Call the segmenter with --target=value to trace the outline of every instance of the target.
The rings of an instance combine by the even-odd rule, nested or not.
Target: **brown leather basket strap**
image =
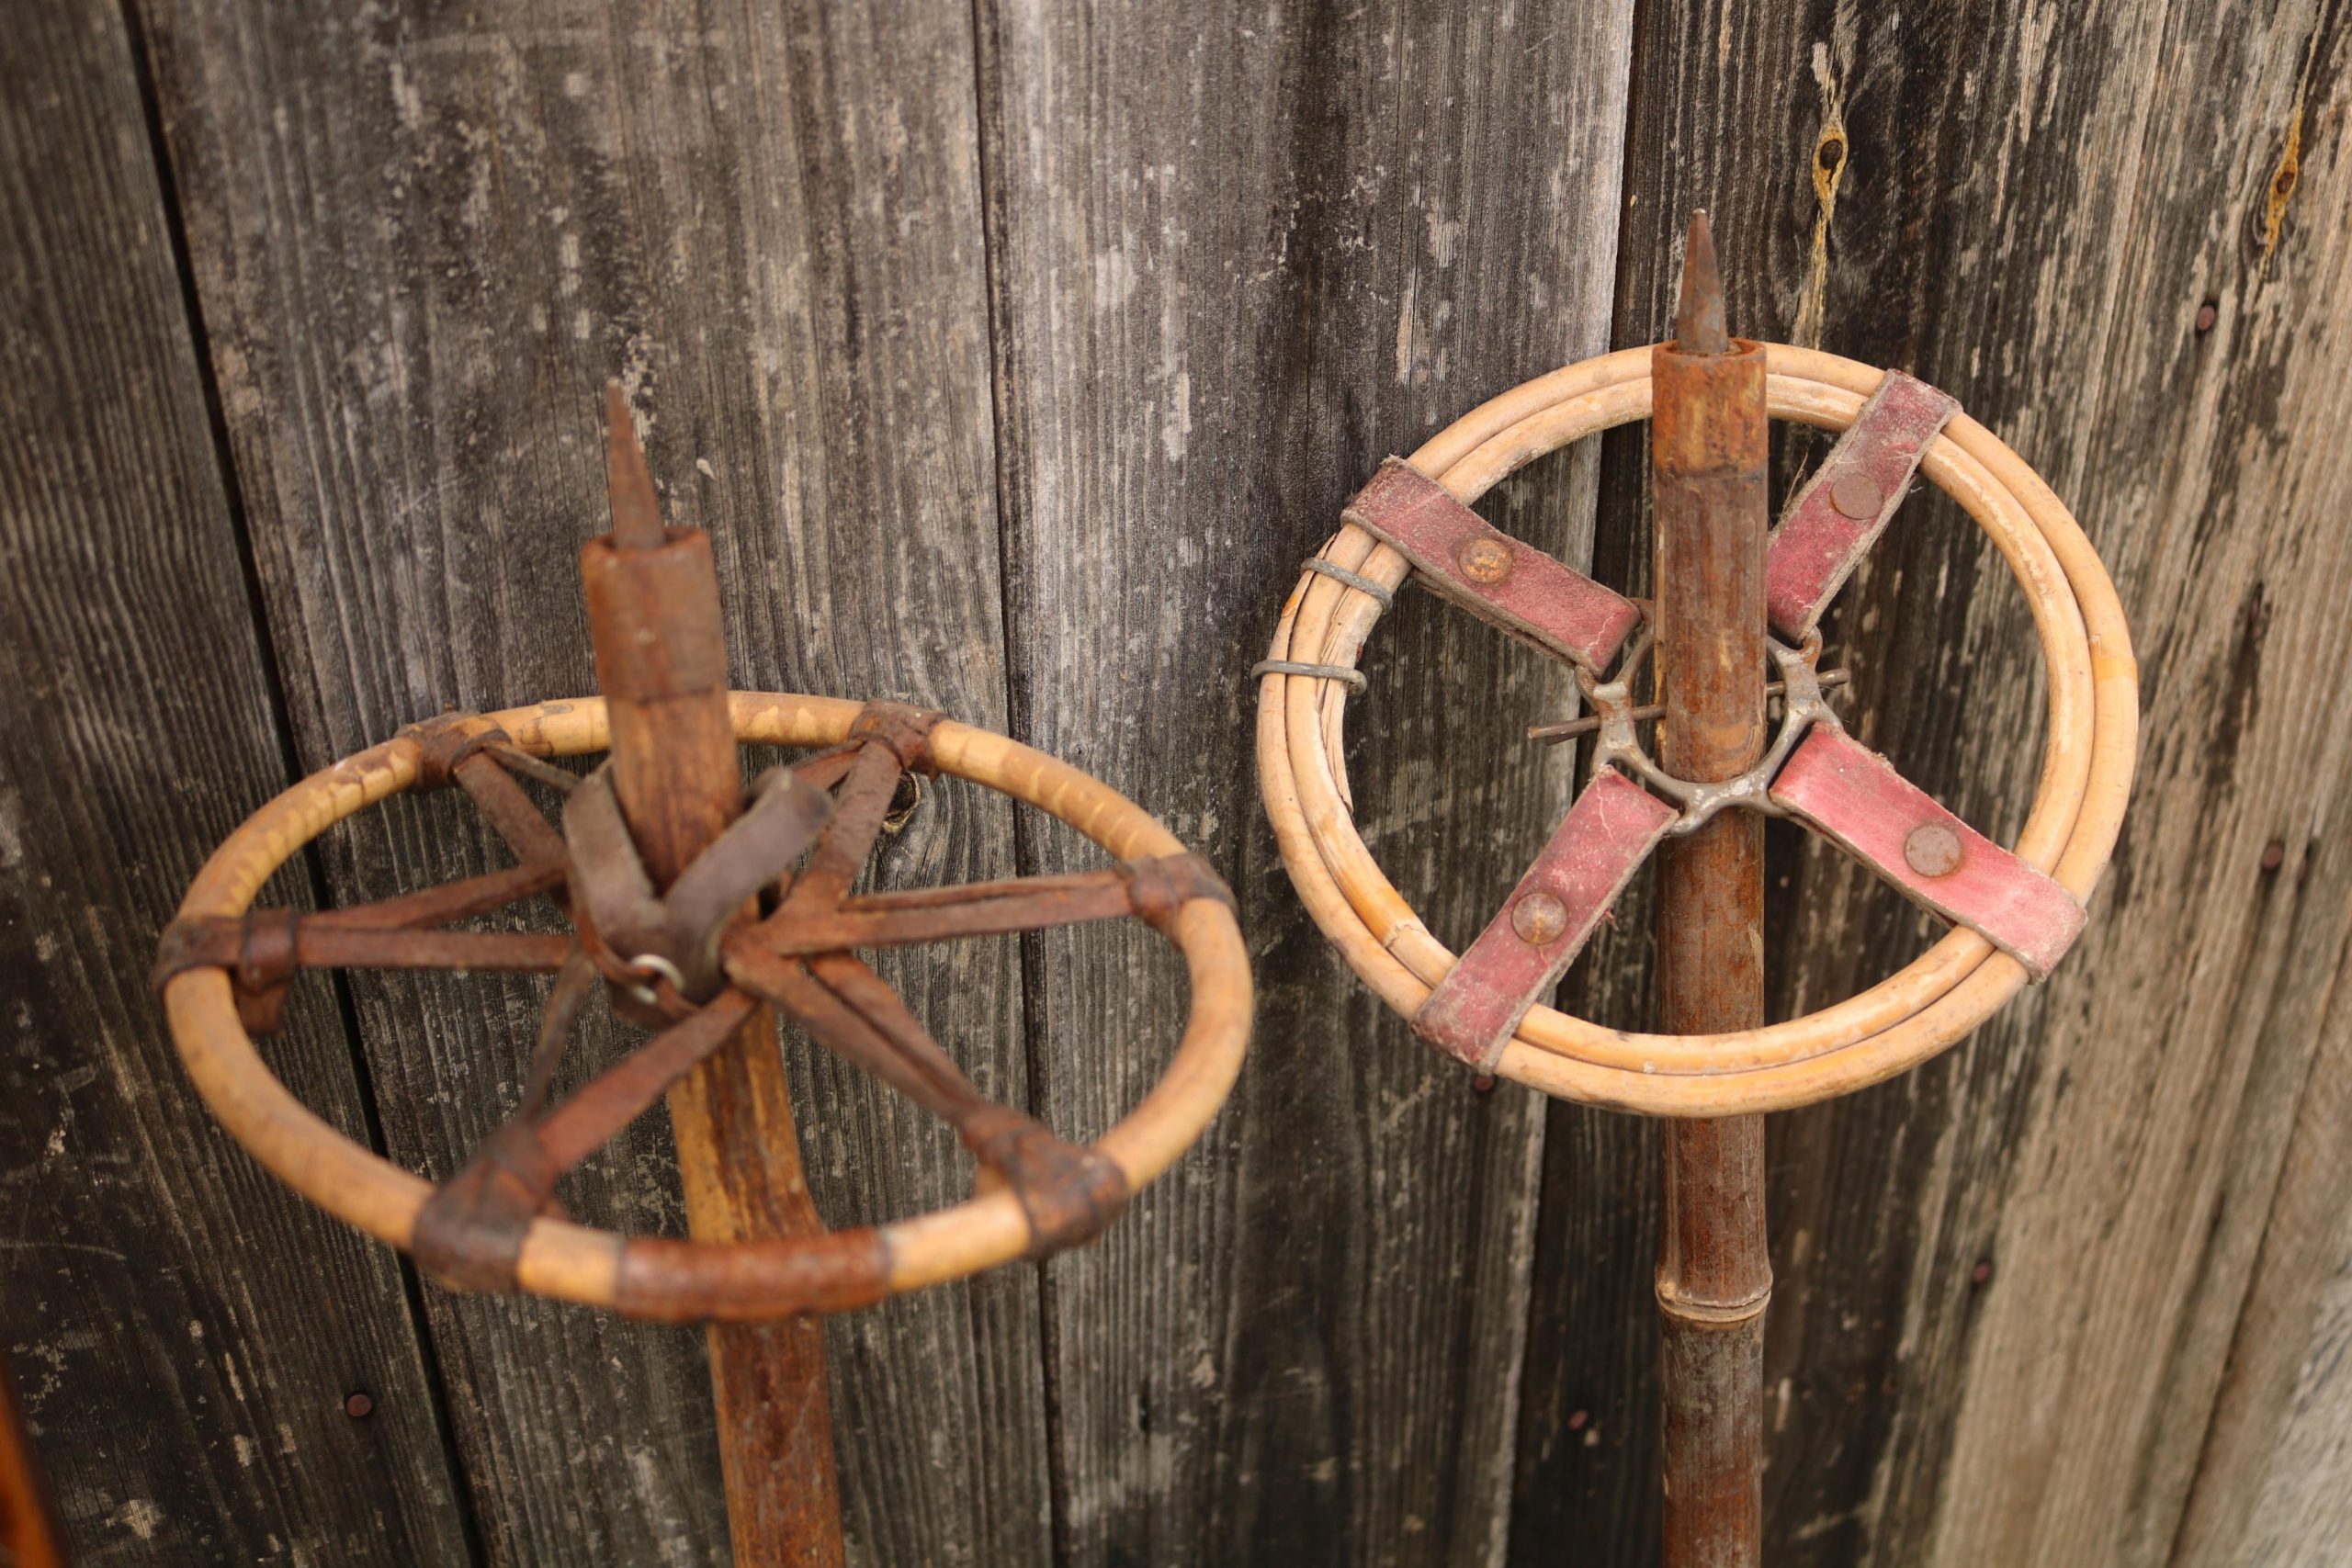
[[[804,916],[838,908],[870,855],[904,769],[899,754],[887,741],[864,744],[835,795],[832,817],[802,872],[795,877],[777,912]]]
[[[1894,771],[1891,764],[1841,730],[1816,725],[1793,752],[1770,786],[1770,798],[1858,858],[1917,903],[1978,933],[2023,964],[2036,982],[2045,977],[2085,927],[2086,911],[2063,886],[1973,829]]]
[[[790,764],[795,774],[816,787],[830,791],[841,783],[854,765],[863,742],[845,742]]]
[[[955,1125],[989,1102],[876,976],[856,960],[840,953],[810,959],[775,957],[758,950],[729,945],[729,976],[801,1024],[818,1043],[876,1077],[944,1121]]]
[[[681,1021],[662,1031],[535,1120],[535,1134],[557,1170],[567,1170],[608,1141],[656,1102],[670,1085],[720,1047],[751,1013],[757,1002],[744,991],[729,988]]]
[[[564,803],[562,818],[574,901],[600,939],[626,958],[653,950],[667,957],[668,911],[657,894],[623,816],[607,767],[599,767],[585,777]]]
[[[532,1118],[541,1111],[550,1094],[556,1074],[574,1032],[580,1015],[595,990],[601,977],[597,966],[584,952],[575,949],[560,970],[545,1008],[526,1077],[526,1086],[515,1113],[517,1118]]]
[[[526,1123],[510,1122],[498,1128],[481,1145],[464,1168],[433,1193],[416,1217],[411,1248],[422,1267],[448,1285],[462,1290],[500,1292],[514,1290],[515,1266],[531,1221],[550,1204],[558,1170]]]
[[[1679,816],[1672,807],[1613,770],[1604,769],[1582,793],[1495,918],[1430,993],[1410,1021],[1415,1031],[1442,1051],[1483,1072],[1491,1071],[1526,1011],[1555,985],[1631,876]]]
[[[1890,522],[1930,444],[1958,410],[1956,399],[1899,372],[1889,371],[1815,473],[1792,502],[1767,550],[1767,608],[1772,627],[1793,643],[1811,633],[1830,601]]]
[[[238,917],[196,916],[173,921],[163,935],[152,980],[157,987],[190,967],[215,966],[229,970],[242,1017],[250,1032],[274,1032],[288,987],[296,972],[302,968],[452,969],[542,973],[560,967],[572,942],[565,935],[548,933],[363,928],[301,915],[294,910],[266,909]]]
[[[837,910],[805,913],[784,911],[750,935],[761,949],[778,955],[900,946],[969,936],[1011,933],[1128,915],[1134,911],[1128,881],[1123,871],[1110,867],[1101,871],[858,896],[848,899]]]
[[[518,779],[526,779],[566,795],[578,785],[579,776],[533,755],[509,740],[494,740],[484,749]]]
[[[724,928],[760,891],[787,872],[830,820],[834,806],[829,794],[783,768],[769,769],[754,784],[750,807],[685,868],[662,897],[677,952],[673,956],[687,979],[688,994],[706,994],[718,979],[718,943]]]
[[[505,840],[517,860],[525,864],[560,863],[567,854],[563,838],[495,757],[480,750],[454,764],[453,775],[483,816]]]
[[[955,1127],[984,1168],[1009,1184],[1023,1206],[1031,1232],[1028,1257],[1042,1257],[1097,1235],[1124,1209],[1130,1193],[1117,1165],[1090,1148],[1066,1143],[1027,1114],[987,1100],[937,1044],[886,983],[863,963],[842,953],[791,961],[753,953],[735,972],[741,983],[758,974],[756,987],[807,1028],[820,1043],[858,1065]]]
[[[383,929],[439,925],[485,913],[562,886],[566,869],[560,863],[538,863],[460,879],[407,895],[305,915],[305,922],[314,926],[345,925]]]
[[[1343,512],[1342,518],[1404,554],[1431,590],[1514,637],[1595,672],[1606,668],[1641,621],[1636,604],[1493,526],[1408,464],[1392,456]]]
[[[683,1323],[767,1319],[785,1314],[826,1314],[867,1306],[890,1295],[890,1259],[881,1234],[869,1226],[811,1236],[712,1246],[667,1237],[632,1237],[626,1242],[620,1255],[615,1308],[633,1318]]]

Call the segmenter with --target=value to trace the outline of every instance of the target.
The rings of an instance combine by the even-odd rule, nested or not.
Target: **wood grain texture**
[[[1295,571],[1379,458],[1530,374],[1665,332],[1687,209],[1712,208],[1739,331],[1908,368],[2009,439],[2081,513],[2132,610],[2149,712],[2138,803],[2086,937],[2052,982],[1926,1070],[1772,1125],[1766,1560],[1777,1563],[2317,1564],[2342,1554],[2352,1019],[2352,481],[2346,0],[1864,8],[1819,0],[1499,10],[872,5],[770,9],[137,0],[211,358],[192,356],[130,53],[115,11],[35,7],[0,69],[0,338],[17,375],[0,397],[0,966],[11,1037],[0,1160],[21,1201],[0,1279],[16,1367],[84,1562],[469,1562],[519,1563],[724,1563],[718,1461],[697,1337],[548,1306],[441,1295],[412,1324],[392,1261],[299,1207],[200,1118],[140,985],[152,935],[201,852],[283,779],[436,709],[571,694],[591,684],[571,552],[604,524],[594,388],[624,373],[671,509],[715,536],[739,682],[929,703],[1046,747],[1125,789],[1216,861],[1240,892],[1264,1000],[1248,1077],[1209,1140],[1089,1252],[836,1321],[828,1328],[854,1560],[867,1562],[1645,1562],[1657,1551],[1656,1129],[1504,1089],[1480,1098],[1363,992],[1297,910],[1253,798],[1246,679]],[[1375,635],[1349,760],[1369,843],[1442,937],[1475,933],[1567,804],[1566,767],[1515,738],[1571,706],[1555,669],[1419,593]],[[2013,833],[2037,767],[2039,659],[2007,572],[1954,507],[1910,499],[1827,624],[1860,737],[1982,829]],[[1145,931],[1113,929],[891,956],[886,971],[987,1090],[1089,1135],[1130,1104],[1166,1060],[1178,968]],[[517,1091],[540,984],[488,978],[355,984],[364,1080],[322,986],[269,1055],[311,1103],[365,1137],[364,1083],[393,1157],[446,1175]],[[1767,924],[1776,1016],[1842,997],[1917,952],[1930,922],[1792,828],[1770,825]],[[831,1220],[904,1213],[962,1191],[966,1164],[943,1131],[794,1042],[810,1175]],[[1535,465],[1485,506],[1495,523],[1634,593],[1647,590],[1643,437],[1631,432]],[[971,789],[941,785],[879,868],[900,886],[1095,863],[1074,840]],[[455,801],[401,803],[324,846],[329,889],[348,901],[499,862]],[[1577,1011],[1627,1027],[1650,1018],[1649,889],[1637,884],[1563,987]],[[565,1192],[587,1217],[649,1230],[683,1224],[667,1135],[649,1123]],[[250,518],[266,620],[256,637],[202,394],[211,374]],[[1785,434],[1773,494],[1790,495],[1825,447]],[[161,739],[129,721],[169,681],[183,711]],[[446,1456],[419,1339],[427,1326],[452,1416]],[[291,746],[272,716],[265,648],[287,682]],[[620,1047],[594,1030],[575,1074]]]
[[[2341,707],[2346,549],[2320,497],[2341,492],[2342,453],[2291,434],[2340,406],[2345,192],[2335,164],[2343,8],[2148,5],[2040,14],[1991,6],[1900,17],[1814,5],[1647,12],[1635,52],[1618,341],[1643,342],[1667,319],[1674,231],[1691,205],[1710,206],[1733,291],[1731,327],[1911,369],[2010,440],[2076,508],[2114,570],[2138,634],[2149,712],[2138,807],[2087,938],[2053,981],[1937,1065],[1847,1102],[1775,1122],[1771,1147],[1777,1291],[1769,1355],[1768,1560],[1782,1562],[2147,1562],[2165,1558],[2244,1293],[2263,1213],[2320,1032],[2309,993],[2335,972],[2349,912],[2305,852],[2343,829],[2344,744],[2311,718]],[[1832,615],[1832,656],[1860,671],[1849,708],[1863,739],[1981,828],[2012,833],[2030,791],[2041,705],[2030,627],[2000,563],[1948,502],[1915,496]],[[1769,962],[1781,1014],[1845,996],[1917,950],[1926,926],[1831,853],[1779,840]],[[1577,1525],[1577,1500],[1626,1495],[1624,1478],[1556,1488],[1522,1475],[1517,1529],[1553,1537]],[[1640,504],[1626,482],[1638,446],[1621,442],[1604,492],[1604,524]],[[1819,446],[1789,439],[1778,493],[1788,493]],[[1530,1362],[1529,1389],[1572,1386],[1576,1372]],[[2276,180],[2292,143],[2300,162],[2281,206]],[[1606,1200],[1552,1190],[1546,1199],[1571,1210]],[[2271,839],[2286,841],[2282,870],[2259,869]],[[1575,1457],[1530,1455],[1566,1479]]]
[[[1351,980],[1305,919],[1283,879],[1250,773],[1250,679],[1286,588],[1375,466],[1495,391],[1595,350],[1604,329],[1629,7],[1614,4],[1533,17],[1381,3],[1367,9],[1110,6],[1091,13],[1013,4],[983,6],[983,90],[1016,723],[1025,738],[1119,784],[1221,866],[1240,890],[1262,998],[1251,1061],[1223,1120],[1100,1247],[1048,1269],[1057,1548],[1069,1564],[1490,1562],[1504,1534],[1541,1108],[1516,1089],[1481,1097]],[[1558,713],[1566,682],[1549,662],[1419,592],[1406,595],[1369,654],[1350,762],[1367,841],[1439,931],[1464,942],[1508,891],[1568,801],[1566,771],[1520,738],[1523,725]],[[1099,1127],[1147,1084],[1165,1049],[1168,964],[1139,984],[1131,934],[1091,932],[1036,942],[1032,1020],[1041,1100],[1060,1126]],[[1574,564],[1585,557],[1591,465],[1561,463],[1496,498],[1490,520]],[[1038,870],[1070,861],[1065,841],[1032,838],[1026,855]]]
[[[156,936],[209,846],[284,779],[283,755],[168,234],[130,44],[116,9],[39,5],[17,11],[0,69],[0,976],[6,976],[6,1049],[0,1060],[0,1179],[10,1197],[0,1252],[0,1314],[27,1416],[79,1562],[463,1564],[472,1560],[413,1324],[393,1259],[300,1204],[211,1124],[182,1074],[144,979]],[[356,1138],[368,1136],[352,1043],[324,987],[305,996],[268,1054],[297,1095]],[[360,1389],[375,1401],[364,1421],[342,1407]],[[308,897],[299,867],[282,896]]]
[[[608,372],[625,377],[672,512],[714,535],[739,684],[918,700],[996,728],[1006,716],[969,19],[934,7],[391,6],[367,13],[193,3],[153,8],[162,95],[237,463],[249,494],[273,640],[285,652],[304,761],[343,754],[449,702],[472,707],[589,690],[592,679],[571,552],[604,524],[595,389]],[[721,1562],[728,1550],[698,1337],[549,1306],[427,1294],[447,1356],[458,1443],[496,1562]],[[865,1562],[1035,1561],[1046,1515],[1035,1271],[1016,1269],[834,1322],[829,1336],[852,1551]],[[394,1157],[441,1176],[513,1103],[538,987],[481,979],[366,984],[358,1002]],[[936,1207],[969,1180],[955,1141],[913,1110],[795,1043],[804,1147],[821,1211],[836,1224]],[[1017,952],[997,942],[893,959],[885,970],[990,1095],[1023,1094]],[[454,801],[404,803],[338,835],[327,856],[338,897],[360,897],[476,868],[485,858]],[[962,880],[1012,870],[1011,808],[982,792],[943,786],[886,856],[887,881]],[[584,1217],[639,1229],[677,1228],[680,1205],[665,1134],[649,1124],[591,1166],[566,1198]],[[578,1072],[609,1057],[618,1042],[592,1032]]]

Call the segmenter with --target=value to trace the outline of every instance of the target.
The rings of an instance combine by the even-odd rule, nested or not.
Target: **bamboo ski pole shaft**
[[[600,685],[609,705],[613,783],[638,851],[657,886],[663,887],[741,812],[743,792],[729,705],[719,599],[708,537],[699,530],[665,528],[628,410],[616,382],[606,387],[607,449],[613,533],[582,547],[582,564]],[[835,1568],[844,1560],[820,1319],[811,1315],[763,1323],[713,1324],[707,1340],[734,1560],[743,1565]],[[728,1043],[668,1092],[691,1235],[711,1242],[813,1235],[822,1229],[805,1183],[774,1021],[759,1009]]]
[[[1766,741],[1765,561],[1768,455],[1765,354],[1760,346],[1727,338],[1722,282],[1705,215],[1694,213],[1686,250],[1676,340],[1653,350],[1652,480],[1657,536],[1657,660],[1664,714],[1659,726],[1660,762],[1675,775],[1702,782],[1734,778],[1758,760]],[[1732,1568],[1758,1563],[1760,1547],[1761,1338],[1770,1284],[1763,1203],[1763,1119],[1747,1117],[1666,1122],[1664,1232],[1656,1287],[1661,1314],[1664,1402],[1664,1560],[1668,1568]],[[1672,1034],[1722,1033],[1761,1026],[1762,818],[1733,810],[1662,846],[1658,888],[1658,1032]]]

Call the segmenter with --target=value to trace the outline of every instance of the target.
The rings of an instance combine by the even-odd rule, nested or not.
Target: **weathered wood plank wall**
[[[1742,330],[1901,366],[1951,389],[2054,479],[2108,556],[2139,632],[2149,728],[2141,799],[2085,952],[2060,978],[1939,1064],[1846,1103],[1774,1122],[1773,1562],[2321,1563],[2346,1531],[2341,1351],[2352,1100],[2346,605],[2351,231],[2344,0],[1861,12],[1827,2],[1562,8],[926,6],[264,5],[142,0],[127,16],[39,4],[9,55],[0,139],[6,312],[0,721],[11,1104],[0,1144],[25,1214],[0,1259],[0,1314],[79,1548],[91,1562],[726,1562],[698,1339],[540,1304],[451,1298],[287,1200],[200,1117],[139,989],[148,942],[201,850],[274,784],[436,709],[575,692],[591,682],[571,552],[602,524],[594,387],[625,376],[671,505],[715,532],[743,683],[924,700],[1037,742],[1120,784],[1212,856],[1241,892],[1264,998],[1256,1055],[1207,1143],[1095,1250],[835,1321],[830,1334],[854,1554],[867,1562],[1642,1562],[1654,1553],[1651,1130],[1445,1073],[1347,976],[1295,908],[1254,803],[1246,676],[1291,576],[1371,464],[1508,384],[1660,326],[1684,211],[1713,207]],[[1367,839],[1442,933],[1482,919],[1566,797],[1564,767],[1514,739],[1567,697],[1503,639],[1408,594],[1374,648],[1351,761]],[[2020,602],[1954,508],[1916,499],[1833,626],[1862,734],[1976,819],[2013,830],[2033,773],[2038,678]],[[1136,1097],[1166,1046],[1172,970],[1144,938],[1103,931],[967,949],[893,972],[986,1087],[1090,1133]],[[372,980],[317,992],[276,1059],[310,1101],[414,1168],[444,1175],[514,1094],[535,987]],[[835,1220],[933,1205],[965,1179],[952,1139],[794,1043],[812,1176]],[[1837,997],[1909,954],[1924,925],[1838,862],[1776,838],[1772,964],[1783,1009]],[[1628,583],[1644,576],[1638,435],[1531,468],[1487,508],[1503,525]],[[879,873],[908,882],[1063,867],[1077,847],[976,791],[938,790]],[[311,872],[345,900],[486,863],[447,803],[417,803],[334,838]],[[664,1131],[650,1124],[566,1196],[612,1224],[676,1225]],[[1568,985],[1599,1017],[1639,1021],[1649,984],[1638,898]]]
[[[469,1547],[418,1333],[396,1259],[295,1200],[215,1128],[187,1089],[144,986],[155,935],[213,840],[286,778],[286,737],[249,603],[232,485],[219,465],[129,36],[113,10],[40,6],[23,16],[0,60],[0,969],[6,978],[0,1161],[10,1209],[0,1245],[6,1346],[80,1563],[291,1562],[396,1564],[465,1561]],[[329,1000],[273,1043],[272,1062],[296,1092],[351,1137],[372,1135],[346,1026]],[[345,1414],[345,1399],[364,1390],[377,1407],[363,1422]],[[308,902],[311,879],[286,874],[279,897]]]

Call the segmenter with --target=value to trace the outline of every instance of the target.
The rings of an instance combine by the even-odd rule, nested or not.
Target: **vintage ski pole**
[[[1656,604],[1660,762],[1670,774],[1702,783],[1738,778],[1762,757],[1767,738],[1765,554],[1768,525],[1768,443],[1765,350],[1726,335],[1723,286],[1704,211],[1690,222],[1674,340],[1653,349],[1652,482],[1657,550]],[[1765,1231],[1763,1117],[1668,1120],[1664,1128],[1664,1227],[1656,1285],[1662,1331],[1665,1562],[1671,1568],[1728,1568],[1759,1560],[1762,1332],[1771,1281]],[[1725,1034],[1762,1025],[1761,932],[1763,819],[1753,812],[1724,812],[1659,848],[1657,1030],[1664,1034]]]
[[[742,810],[743,790],[729,705],[720,600],[708,537],[701,529],[665,529],[632,420],[617,382],[605,389],[612,533],[583,547],[582,565],[599,684],[609,705],[613,784],[622,812],[656,891],[665,888]],[[844,1559],[820,1318],[812,1315],[754,1323],[713,1323],[707,1335],[730,1531],[738,1563],[834,1568]],[[774,1021],[765,1008],[753,1010],[727,1044],[668,1091],[690,1235],[719,1243],[820,1235],[823,1229],[806,1185]]]

